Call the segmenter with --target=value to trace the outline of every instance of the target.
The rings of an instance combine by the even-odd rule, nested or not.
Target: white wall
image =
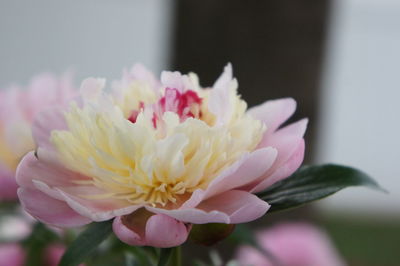
[[[122,68],[131,66],[133,62],[140,61],[157,73],[166,68],[168,64],[171,36],[172,0],[89,0],[71,1],[49,0],[0,0],[0,88],[14,81],[25,82],[33,75],[42,71],[54,71],[60,73],[69,67],[75,70],[79,80],[88,76],[99,76],[109,78],[116,78],[120,76]]]
[[[389,195],[374,192],[370,190],[358,188],[349,188],[326,200],[321,203],[323,209],[329,211],[333,210],[376,215],[383,214],[400,216],[400,1],[394,0],[340,0],[334,2],[334,10],[328,47],[327,67],[323,84],[322,115],[322,130],[319,143],[318,162],[334,162],[350,165],[362,169],[378,180],[381,185],[390,191]]]

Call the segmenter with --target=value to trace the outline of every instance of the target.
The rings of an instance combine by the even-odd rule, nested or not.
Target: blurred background
[[[279,0],[257,1],[223,0],[117,0],[113,1],[101,0],[61,1],[47,0],[26,1],[18,0],[0,0],[0,88],[16,83],[25,85],[33,75],[45,71],[60,73],[67,69],[73,69],[78,81],[87,76],[105,77],[109,80],[119,78],[123,67],[129,67],[135,62],[141,62],[158,74],[164,69],[197,72],[204,87],[213,84],[227,62],[232,62],[242,96],[252,106],[272,98],[293,97],[298,101],[298,109],[293,120],[309,116],[310,124],[306,135],[307,147],[306,163],[340,163],[360,168],[375,178],[391,194],[387,195],[361,188],[349,188],[316,204],[287,213],[268,215],[253,225],[259,227],[290,219],[313,222],[325,229],[350,265],[399,265],[400,261],[400,168],[398,164],[400,157],[399,89],[400,63],[400,0]],[[232,250],[221,247],[228,258]],[[204,253],[206,249],[197,248],[195,252]]]

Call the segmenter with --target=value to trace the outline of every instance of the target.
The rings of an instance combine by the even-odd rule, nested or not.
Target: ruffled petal
[[[56,188],[54,189],[72,209],[83,216],[90,218],[91,220],[99,222],[108,220],[118,216],[129,214],[142,207],[143,206],[137,205],[130,205],[129,202],[121,200],[112,199],[91,200],[65,192],[68,188]],[[79,186],[74,188],[70,188],[74,194],[80,191]],[[83,188],[85,189],[80,189],[87,194],[87,188]]]
[[[262,216],[270,208],[269,204],[250,193],[244,191],[232,190],[211,198],[204,201],[195,208],[181,209],[170,210],[162,209],[146,206],[146,207],[150,212],[165,214],[178,220],[183,222],[187,222],[196,224],[213,223],[223,223],[232,224],[248,222],[256,219]]]
[[[27,212],[40,221],[51,225],[63,227],[68,227],[81,226],[87,224],[91,222],[91,220],[87,218],[80,215],[73,210],[64,202],[50,197],[43,193],[39,191],[34,189],[24,188],[18,188],[18,195],[21,203],[23,207]]]

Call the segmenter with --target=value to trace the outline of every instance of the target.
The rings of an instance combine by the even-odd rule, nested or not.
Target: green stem
[[[157,265],[160,266],[180,266],[182,265],[181,254],[181,247],[179,246],[177,247],[171,248],[167,248],[161,249],[161,250],[158,263]]]
[[[171,266],[181,266],[182,264],[181,247],[182,246],[178,246],[173,249],[171,257],[169,264]]]
[[[161,249],[161,250],[157,266],[167,266],[167,264],[171,256],[173,249],[174,248],[163,248],[165,249]]]

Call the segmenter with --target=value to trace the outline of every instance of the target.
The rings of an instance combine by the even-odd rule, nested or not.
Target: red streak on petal
[[[133,123],[135,123],[139,114],[144,108],[144,102],[140,102],[139,105],[139,110],[132,110],[131,114],[128,118],[128,120],[132,122]]]
[[[191,90],[188,90],[182,93],[176,89],[172,88],[166,88],[165,92],[165,96],[160,99],[159,104],[163,112],[167,112],[168,111],[177,113],[180,117],[182,121],[189,117],[194,117],[198,114],[194,114],[191,112],[194,105],[201,105],[202,99],[198,96],[196,92]]]
[[[165,88],[165,95],[152,107],[154,111],[152,117],[152,121],[154,128],[156,128],[159,120],[165,112],[173,112],[177,114],[180,118],[181,122],[185,121],[188,117],[200,118],[201,116],[200,107],[202,100],[195,91],[189,90],[182,93],[178,90],[174,88]],[[139,110],[132,110],[132,112],[128,119],[130,122],[135,123],[140,112],[142,112],[145,107],[144,103],[140,101]]]

